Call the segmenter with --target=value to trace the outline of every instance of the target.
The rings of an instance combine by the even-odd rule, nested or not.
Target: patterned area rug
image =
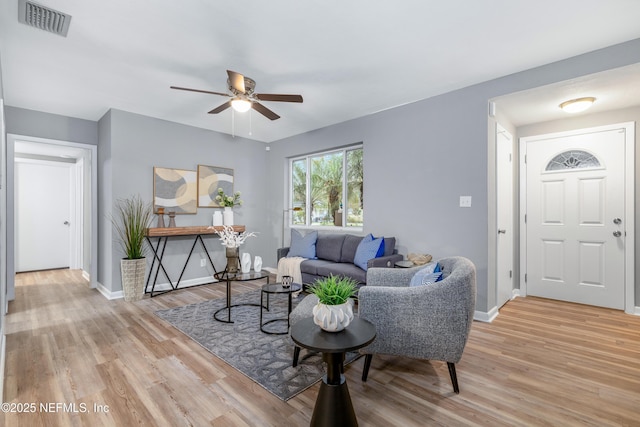
[[[225,306],[225,298],[158,311],[154,313],[168,322],[212,353],[281,399],[286,401],[319,381],[325,372],[321,354],[302,350],[298,366],[292,368],[292,358],[294,345],[289,335],[269,335],[260,331],[259,323],[260,309],[257,305],[260,301],[260,289],[232,297],[232,304],[252,303],[257,306],[232,307],[232,324],[223,323],[212,319],[215,311]],[[263,322],[271,319],[285,317],[287,310],[287,299],[285,295],[270,295],[270,311],[263,310]],[[286,321],[269,324],[264,329],[271,331],[286,331]],[[345,365],[359,357],[357,352],[346,354]],[[293,306],[303,299],[304,294],[293,300]],[[226,310],[217,316],[226,320]]]

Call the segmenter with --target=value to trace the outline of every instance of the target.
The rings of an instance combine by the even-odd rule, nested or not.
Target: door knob
[[[498,234],[506,234],[506,230],[504,229],[498,229]]]
[[[70,222],[68,221],[64,221],[64,223],[62,224],[66,225],[70,225]]]
[[[620,237],[622,233],[620,232],[622,231],[614,231],[613,234],[614,237]]]
[[[622,220],[619,218],[615,218],[613,221],[614,225],[615,223],[616,225],[621,224]]]

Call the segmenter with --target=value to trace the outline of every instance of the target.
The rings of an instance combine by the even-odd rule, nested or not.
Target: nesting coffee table
[[[290,324],[289,321],[289,315],[292,310],[292,293],[302,290],[300,284],[293,283],[288,286],[285,286],[281,283],[274,283],[272,284],[266,284],[261,287],[260,314],[260,330],[264,333],[274,335],[283,335],[288,333]],[[274,295],[277,294],[286,294],[288,299],[288,309],[285,317],[267,320],[263,324],[263,313],[265,309],[269,312],[269,303],[270,295]],[[265,326],[276,322],[286,322],[287,328],[283,331],[266,330]],[[266,304],[265,306],[264,299],[266,294]]]
[[[215,320],[226,323],[235,323],[231,319],[231,308],[241,306],[263,306],[260,304],[254,304],[250,303],[240,304],[231,304],[231,281],[249,281],[267,278],[267,285],[269,282],[269,273],[264,270],[258,271],[260,272],[253,271],[246,273],[239,272],[235,273],[230,273],[225,270],[225,271],[215,274],[214,276],[217,280],[226,281],[226,306],[216,311],[213,316]],[[219,318],[219,313],[223,312],[225,309],[227,312],[226,320]]]

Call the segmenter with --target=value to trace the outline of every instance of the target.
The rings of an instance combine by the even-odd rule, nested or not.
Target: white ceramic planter
[[[121,276],[124,299],[128,302],[138,301],[143,298],[144,294],[146,265],[146,258],[141,258],[139,259],[121,259]]]
[[[353,311],[353,300],[350,299],[346,302],[339,305],[327,305],[319,303],[314,306],[313,313],[314,323],[318,325],[322,329],[329,332],[336,332],[343,331],[354,318]]]

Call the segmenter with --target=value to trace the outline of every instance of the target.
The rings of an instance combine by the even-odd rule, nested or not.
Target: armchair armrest
[[[423,267],[418,265],[418,267],[406,268],[371,268],[367,270],[367,286],[403,287],[407,287],[415,273]]]
[[[395,262],[399,261],[403,259],[403,255],[399,254],[391,254],[393,255],[384,256],[371,259],[368,261],[367,266],[368,268],[377,267],[381,267],[394,268]]]
[[[277,251],[277,261],[278,261],[282,258],[287,256],[288,253],[290,248],[288,247],[284,247],[282,248],[278,248]]]

